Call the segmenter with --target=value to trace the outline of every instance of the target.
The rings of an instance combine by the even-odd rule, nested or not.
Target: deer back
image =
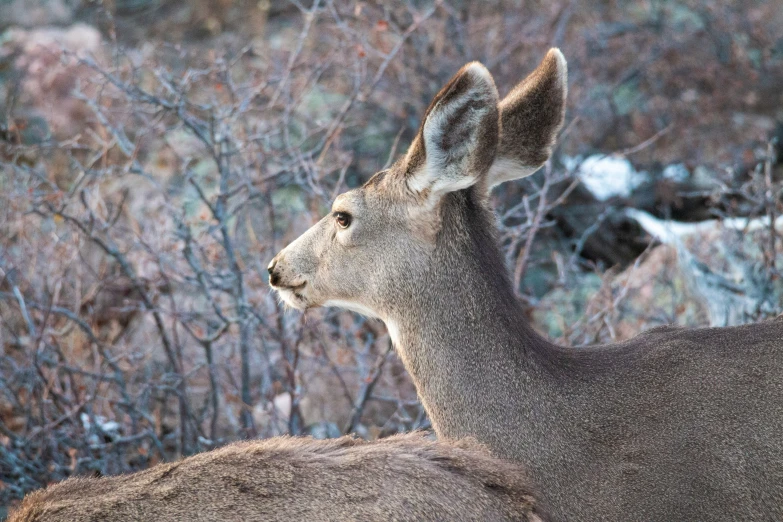
[[[415,433],[371,442],[345,437],[333,440],[281,437],[266,440],[238,443],[132,474],[100,478],[73,478],[28,495],[8,522],[68,522],[145,520],[156,521],[202,521],[379,520],[500,520],[541,521],[546,519],[521,466],[494,458],[476,442],[445,443],[428,440],[422,435]]]

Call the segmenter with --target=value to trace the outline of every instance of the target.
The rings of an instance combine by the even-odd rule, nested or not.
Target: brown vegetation
[[[0,506],[49,483],[76,474],[129,472],[249,437],[310,433],[322,437],[353,431],[368,439],[430,426],[381,324],[338,311],[309,312],[306,318],[286,313],[269,293],[265,266],[274,253],[320,218],[336,194],[359,184],[406,149],[431,96],[460,65],[475,59],[487,64],[503,96],[552,44],[561,46],[570,64],[570,92],[566,124],[553,160],[536,176],[496,191],[503,245],[518,292],[540,329],[568,344],[622,339],[662,323],[709,324],[707,300],[726,294],[743,301],[743,320],[756,320],[781,313],[781,234],[769,228],[749,232],[725,230],[661,247],[623,212],[626,205],[681,222],[735,216],[775,218],[781,214],[781,171],[773,138],[781,121],[783,70],[782,12],[776,2],[651,2],[589,3],[505,1],[409,3],[325,1],[277,7],[277,2],[183,2],[115,1],[113,11],[102,12],[91,2],[61,4],[55,24],[83,22],[64,29],[8,28],[0,46],[0,477]],[[650,174],[632,195],[599,201],[577,180],[579,157],[597,152],[619,154]],[[707,266],[719,292],[706,299],[692,276]],[[20,18],[2,13],[42,2],[10,2],[0,6],[0,25]],[[662,176],[664,166],[683,162],[684,181]],[[691,261],[679,264],[681,245],[690,247]]]

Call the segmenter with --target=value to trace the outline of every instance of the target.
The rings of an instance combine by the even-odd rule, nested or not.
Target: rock
[[[25,121],[36,115],[45,115],[48,128],[55,137],[71,137],[83,131],[89,111],[82,102],[72,95],[79,81],[91,73],[86,67],[78,64],[76,58],[63,55],[63,50],[71,51],[77,57],[100,56],[102,37],[96,28],[83,24],[75,24],[67,29],[45,28],[28,30],[16,28],[7,30],[1,37],[0,54],[11,58],[10,66],[19,80],[18,94],[20,106],[25,107]],[[87,81],[81,80],[81,87],[86,91],[91,87]],[[34,138],[41,139],[36,133]]]
[[[628,209],[625,214],[634,219],[649,233],[673,249],[677,257],[677,270],[683,278],[691,295],[704,306],[708,314],[710,326],[727,326],[741,324],[777,314],[783,305],[783,281],[771,278],[771,273],[763,266],[763,255],[759,248],[770,228],[770,220],[766,218],[728,218],[720,220],[709,220],[696,223],[683,223],[660,220],[640,210]],[[783,215],[775,220],[774,226],[778,234],[783,233]],[[777,256],[783,258],[783,251]]]
[[[63,0],[8,0],[0,2],[0,30],[12,25],[27,28],[56,25],[66,25],[72,22],[74,12],[73,7]]]

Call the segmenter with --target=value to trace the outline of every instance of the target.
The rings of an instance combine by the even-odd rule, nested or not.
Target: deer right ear
[[[503,182],[528,176],[538,170],[550,156],[557,135],[564,121],[567,90],[567,63],[561,52],[555,48],[551,48],[539,66],[524,80],[513,89],[499,104],[501,127],[501,138],[495,161],[487,176],[487,184],[488,188]]]
[[[464,66],[433,99],[418,132],[403,161],[406,187],[413,193],[434,202],[445,193],[466,188],[474,184],[485,175],[494,161],[498,143],[498,95],[492,76],[484,66],[476,61]]]

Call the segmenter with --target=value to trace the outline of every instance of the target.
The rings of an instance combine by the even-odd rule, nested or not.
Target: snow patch
[[[121,427],[119,423],[115,421],[109,420],[102,416],[98,415],[93,416],[96,426],[104,436],[111,440],[116,440],[120,435]],[[80,420],[85,431],[91,432],[93,427],[91,417],[86,413],[82,412],[80,415]],[[97,446],[101,442],[96,433],[91,433],[88,438],[89,443],[93,446]]]
[[[679,239],[706,231],[715,230],[721,227],[731,230],[750,232],[770,227],[770,221],[769,217],[763,217],[751,219],[742,217],[736,218],[727,218],[720,220],[709,220],[693,223],[688,223],[659,219],[646,212],[637,209],[627,208],[624,213],[629,217],[637,221],[642,228],[665,244],[676,244]],[[778,216],[774,224],[776,230],[783,230],[783,216]]]
[[[600,201],[605,201],[614,197],[628,197],[639,186],[648,179],[648,173],[636,171],[630,161],[622,157],[599,154],[588,157],[578,165],[577,175],[587,189]],[[574,160],[564,162],[566,168],[574,164]]]
[[[680,183],[686,182],[689,178],[690,174],[687,168],[684,164],[680,163],[666,166],[662,173],[662,177],[665,179]]]

